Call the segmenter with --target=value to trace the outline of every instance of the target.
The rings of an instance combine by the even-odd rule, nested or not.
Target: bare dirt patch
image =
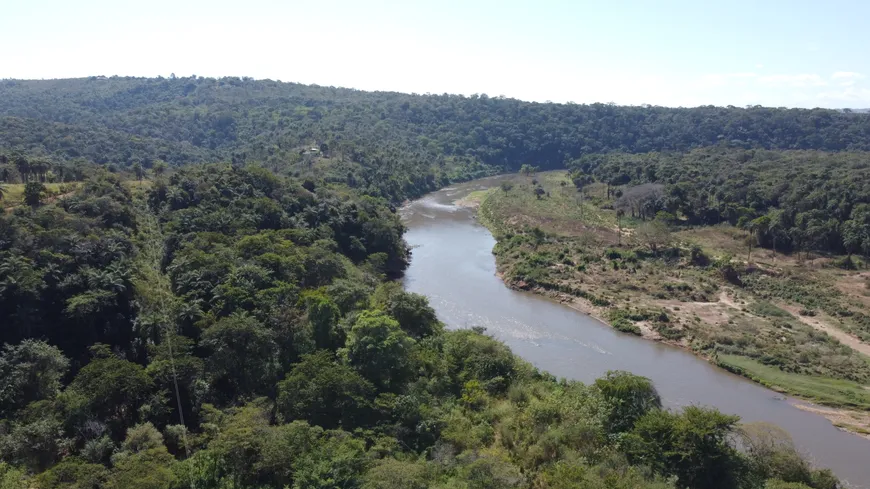
[[[724,305],[737,310],[742,311],[747,315],[752,316],[752,314],[744,311],[744,307],[736,302],[732,297],[728,295],[727,291],[723,290],[719,296],[719,302]]]
[[[661,300],[655,302],[655,304],[666,309],[673,315],[687,319],[697,317],[704,323],[715,326],[718,326],[728,322],[731,316],[726,311],[721,302],[685,302],[674,300]]]
[[[852,299],[857,301],[866,307],[870,307],[870,289],[867,285],[870,278],[870,272],[863,272],[840,277],[835,282],[837,289]]]
[[[658,341],[663,339],[662,335],[653,329],[651,324],[647,321],[640,321],[635,323],[641,331],[641,337],[652,340]]]
[[[832,325],[833,320],[822,316],[800,316],[798,307],[784,304],[779,304],[780,307],[795,316],[800,322],[809,326],[819,331],[823,332],[836,339],[841,343],[865,355],[870,356],[870,344],[865,343],[856,337]]]

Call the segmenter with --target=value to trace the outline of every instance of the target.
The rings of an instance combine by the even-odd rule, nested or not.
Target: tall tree
[[[27,158],[23,155],[20,154],[15,157],[15,164],[21,176],[22,182],[25,183],[29,181],[30,169],[30,164]]]
[[[142,162],[136,161],[132,166],[132,170],[138,181],[142,181],[145,175],[145,171],[141,163]]]
[[[348,334],[346,345],[340,352],[344,360],[378,388],[395,391],[400,389],[412,371],[414,341],[402,330],[398,322],[382,311],[364,311],[356,321]]]
[[[24,195],[24,203],[32,207],[40,206],[46,188],[42,183],[35,181],[31,181],[25,184]]]
[[[210,376],[213,390],[220,399],[230,402],[243,397],[268,394],[273,390],[278,372],[277,355],[277,347],[274,334],[255,318],[245,313],[236,313],[210,326],[202,335],[201,345],[210,352],[206,360],[206,371]]]
[[[66,373],[70,362],[59,349],[41,341],[27,339],[17,345],[5,345],[0,355],[0,415],[9,416],[13,410],[21,408],[32,402],[52,398],[61,390],[61,380]]]

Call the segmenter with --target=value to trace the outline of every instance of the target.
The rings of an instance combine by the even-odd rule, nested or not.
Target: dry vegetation
[[[723,367],[776,389],[840,408],[870,410],[870,330],[868,272],[835,268],[836,258],[811,256],[806,259],[754,247],[750,256],[743,231],[730,226],[681,229],[678,223],[671,223],[663,234],[642,221],[617,217],[603,184],[587,185],[581,197],[564,172],[548,172],[530,176],[521,176],[484,195],[480,208],[480,220],[493,230],[499,240],[495,250],[501,274],[510,286],[548,294],[605,320],[619,330],[684,347]],[[854,423],[840,423],[852,431],[868,430],[867,416],[856,416]]]

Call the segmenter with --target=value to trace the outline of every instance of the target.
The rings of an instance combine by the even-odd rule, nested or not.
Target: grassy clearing
[[[0,204],[4,208],[12,208],[23,204],[25,184],[2,184],[6,191]],[[66,182],[64,183],[43,183],[46,189],[44,200],[49,202],[55,199],[73,192],[80,187],[81,182]],[[147,192],[154,183],[150,180],[128,180],[123,183],[136,195]]]
[[[2,207],[14,207],[22,204],[24,199],[24,194],[25,184],[3,184],[6,191],[2,203]],[[77,182],[69,182],[65,183],[45,183],[46,191],[46,198],[49,199],[74,191],[81,184]]]
[[[593,227],[608,229],[616,229],[616,217],[614,211],[603,210],[595,203],[600,201],[604,187],[600,185],[592,185],[581,197],[567,177],[567,171],[551,171],[527,177],[518,177],[510,183],[510,190],[496,189],[487,196],[486,201],[488,208],[487,212],[495,216],[514,216],[514,219],[506,223],[509,227],[526,225],[539,227],[545,232],[576,236],[587,233]],[[545,193],[539,198],[533,191],[536,184],[541,186]]]
[[[749,358],[733,355],[719,355],[718,363],[729,370],[749,378],[759,383],[776,390],[833,406],[855,408],[866,410],[870,410],[870,391],[860,384],[844,380],[821,377],[806,376],[782,371],[778,368],[765,365]]]
[[[134,197],[143,195],[150,190],[153,185],[153,181],[145,179],[140,181],[136,180],[128,180],[123,183],[130,189],[130,190]]]

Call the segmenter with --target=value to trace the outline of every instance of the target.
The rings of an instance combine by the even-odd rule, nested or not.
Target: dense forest
[[[766,426],[738,426],[738,418],[700,407],[666,412],[649,380],[626,373],[612,373],[591,385],[555,379],[516,358],[506,347],[477,330],[445,331],[424,297],[404,292],[391,278],[408,264],[402,225],[385,200],[350,192],[341,194],[259,168],[197,164],[153,181],[149,191],[132,190],[114,174],[103,171],[91,177],[72,195],[54,202],[19,206],[0,218],[0,342],[0,482],[3,488],[281,488],[555,488],[580,487],[797,488],[834,489],[838,482],[828,471],[813,469],[782,434]]]
[[[523,164],[535,164],[542,169],[563,168],[569,162],[588,154],[614,152],[686,151],[694,148],[720,144],[743,148],[805,149],[831,151],[870,150],[870,114],[823,110],[717,107],[680,108],[534,103],[485,96],[421,95],[363,91],[241,78],[92,78],[38,81],[0,80],[0,147],[64,160],[83,158],[101,164],[130,166],[139,161],[147,169],[158,159],[174,165],[215,160],[262,163],[271,168],[292,168],[298,173],[320,166],[320,176],[398,201],[442,186],[447,182],[518,169]],[[314,165],[324,155],[328,165]]]
[[[404,292],[397,283],[410,257],[395,207],[400,202],[454,182],[521,168],[570,168],[577,189],[594,182],[613,186],[619,207],[641,219],[664,212],[684,226],[729,222],[752,231],[762,245],[786,251],[817,250],[866,254],[870,248],[866,153],[870,148],[870,115],[845,111],[702,107],[691,109],[531,103],[502,98],[369,92],[236,78],[100,78],[0,83],[0,198],[15,189],[23,194],[0,217],[0,489],[39,488],[566,488],[570,487],[716,489],[834,489],[839,483],[829,471],[813,468],[783,434],[771,426],[739,425],[739,419],[702,407],[665,411],[653,385],[643,377],[616,371],[590,385],[556,379],[529,366],[481,330],[445,331],[424,297]],[[76,182],[48,198],[45,186]]]
[[[630,215],[652,219],[661,211],[680,218],[680,224],[701,226],[728,223],[747,230],[759,246],[788,252],[817,250],[839,253],[870,255],[870,153],[860,152],[777,151],[714,147],[682,152],[632,154],[618,153],[585,156],[569,163],[575,184],[580,189],[593,179],[608,184],[620,199],[615,204]]]

